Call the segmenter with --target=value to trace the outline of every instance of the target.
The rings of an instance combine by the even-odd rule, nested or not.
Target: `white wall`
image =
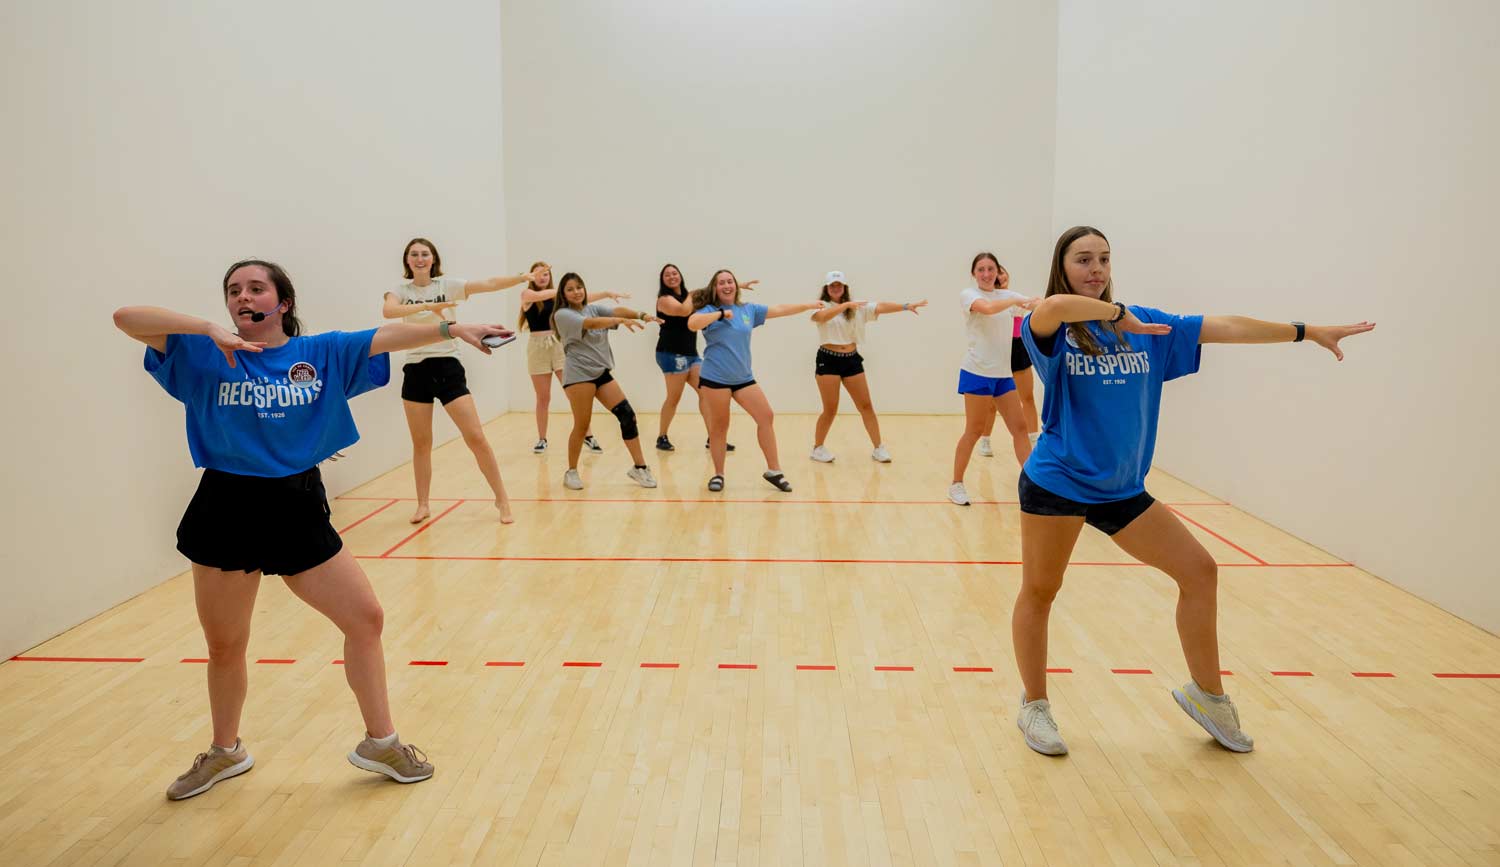
[[[1023,0],[793,2],[789,0],[649,0],[627,3],[503,0],[507,217],[509,245],[517,260],[546,259],[556,275],[578,270],[592,288],[631,291],[631,305],[653,308],[659,269],[668,260],[681,266],[691,287],[703,286],[715,268],[730,267],[741,280],[762,279],[761,303],[813,300],[828,269],[845,270],[857,298],[933,301],[928,315],[894,317],[871,327],[865,353],[877,409],[886,412],[955,412],[957,366],[963,352],[956,294],[966,283],[973,253],[993,249],[1012,270],[1017,288],[1039,286],[1044,274],[1052,180],[1056,4]],[[815,327],[801,319],[772,321],[754,337],[755,372],[779,412],[818,409],[811,367],[817,343]],[[613,336],[617,375],[637,410],[656,411],[664,394],[651,332]],[[534,403],[520,362],[511,381],[512,409],[529,410]],[[682,407],[689,421],[695,412],[690,394]]]
[[[219,281],[228,263],[251,254],[281,261],[295,280],[304,323],[313,331],[375,326],[382,293],[398,279],[402,245],[417,233],[436,240],[452,275],[481,277],[508,271],[501,197],[499,7],[477,0],[417,8],[398,2],[191,4],[154,0],[118,4],[60,0],[23,0],[1,6],[4,136],[0,138],[0,185],[6,190],[3,231],[11,280],[3,323],[12,410],[4,428],[7,560],[0,577],[0,658],[21,651],[159,582],[187,565],[173,550],[174,529],[197,478],[186,449],[182,410],[141,369],[142,347],[112,329],[111,310],[128,302],[156,304],[224,320]],[[390,468],[410,454],[396,384],[354,402],[363,440],[324,474],[335,494]],[[502,369],[474,353],[469,376],[485,418],[502,412],[508,401]],[[493,298],[468,304],[467,315],[498,314],[503,302]]]
[[[1233,312],[1318,323],[1376,320],[1378,331],[1347,343],[1348,360],[1341,365],[1314,346],[1207,349],[1202,374],[1168,388],[1157,464],[1491,631],[1500,632],[1500,569],[1482,541],[1493,531],[1500,466],[1493,441],[1498,387],[1487,362],[1500,282],[1492,262],[1499,223],[1494,204],[1500,195],[1500,117],[1494,109],[1500,74],[1491,43],[1500,26],[1500,5],[1483,0],[1435,3],[1274,0],[1260,4],[1063,0],[1060,13],[1055,230],[1087,222],[1111,237],[1118,298],[1184,311]]]

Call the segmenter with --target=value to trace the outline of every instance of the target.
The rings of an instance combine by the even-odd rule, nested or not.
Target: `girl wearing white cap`
[[[815,378],[822,402],[822,410],[815,425],[815,443],[810,456],[813,461],[831,463],[836,457],[823,445],[839,408],[840,385],[847,389],[862,419],[873,446],[872,459],[878,462],[889,462],[891,458],[881,438],[878,420],[873,409],[861,356],[856,346],[864,340],[865,324],[883,314],[909,311],[915,314],[929,302],[861,302],[852,300],[844,272],[831,270],[826,275],[820,298],[826,305],[811,316],[818,327],[820,345],[815,358]]]

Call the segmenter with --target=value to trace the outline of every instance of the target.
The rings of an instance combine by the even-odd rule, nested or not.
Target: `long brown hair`
[[[586,285],[579,274],[572,272],[567,272],[557,284],[557,294],[554,300],[553,310],[549,320],[552,332],[557,335],[555,319],[558,311],[564,309],[572,309],[566,298],[565,291],[571,281],[576,281],[580,287],[584,289],[585,296],[580,308],[588,305]]]
[[[829,295],[828,287],[831,283],[823,285],[820,295],[820,300],[831,304],[833,300]],[[848,302],[852,300],[851,288],[849,284],[839,281],[844,287],[844,295],[842,301]],[[842,314],[846,319],[853,319],[855,315],[855,308],[846,308]]]
[[[1090,236],[1096,236],[1109,243],[1107,237],[1098,229],[1088,226],[1075,226],[1064,232],[1059,238],[1055,247],[1045,297],[1062,294],[1079,294],[1069,283],[1064,268],[1064,259],[1070,246],[1079,239]],[[1091,356],[1103,355],[1103,349],[1085,322],[1067,323],[1067,332],[1073,343],[1082,351]],[[1128,348],[1130,344],[1126,335],[1118,328],[1117,324],[1100,321],[1099,326],[1112,334],[1117,342]],[[1112,276],[1099,297],[1104,302],[1112,302]]]
[[[517,332],[529,329],[529,325],[525,315],[526,306],[526,302],[522,302],[518,315],[518,323]],[[527,273],[534,272],[536,268],[545,266],[550,270],[550,265],[544,261],[537,261],[532,264]],[[527,287],[534,291],[539,291],[534,282],[529,279],[527,281]],[[530,302],[534,304],[540,302]]]
[[[433,242],[424,238],[418,237],[409,241],[403,251],[402,258],[403,273],[406,279],[414,279],[414,275],[407,260],[407,255],[413,245],[421,243],[430,250],[433,256],[433,264],[429,275],[434,278],[442,275],[441,258]]]
[[[258,259],[247,259],[232,264],[225,273],[222,283],[222,287],[226,299],[230,279],[236,271],[244,267],[257,266],[266,270],[277,293],[279,303],[287,303],[287,309],[282,315],[281,322],[284,334],[289,337],[298,336],[303,329],[296,315],[296,303],[295,290],[289,277],[281,266],[269,261]]]
[[[715,271],[704,288],[692,291],[693,311],[699,310],[711,303],[717,304],[717,294],[715,289],[719,275],[728,274],[735,279],[736,292],[733,304],[737,306],[742,303],[742,290],[738,280],[729,269],[720,269]]]

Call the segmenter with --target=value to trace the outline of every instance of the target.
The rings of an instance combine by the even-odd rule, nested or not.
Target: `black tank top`
[[[663,320],[660,326],[656,351],[676,355],[697,356],[697,335],[686,326],[688,317],[663,314],[658,311],[657,315]],[[687,300],[688,294],[685,288],[680,296],[674,295],[666,290],[659,290],[659,297],[669,296],[679,301]]]
[[[539,302],[534,302],[523,311],[529,330],[533,333],[550,332],[552,328],[550,319],[555,305],[555,297]]]

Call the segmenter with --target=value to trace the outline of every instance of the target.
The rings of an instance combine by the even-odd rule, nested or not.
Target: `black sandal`
[[[708,486],[709,491],[718,492],[723,490],[725,481],[723,476],[716,474],[709,479]]]
[[[763,478],[769,483],[783,492],[792,492],[792,486],[786,479],[783,473],[770,471],[768,470],[763,474]]]

